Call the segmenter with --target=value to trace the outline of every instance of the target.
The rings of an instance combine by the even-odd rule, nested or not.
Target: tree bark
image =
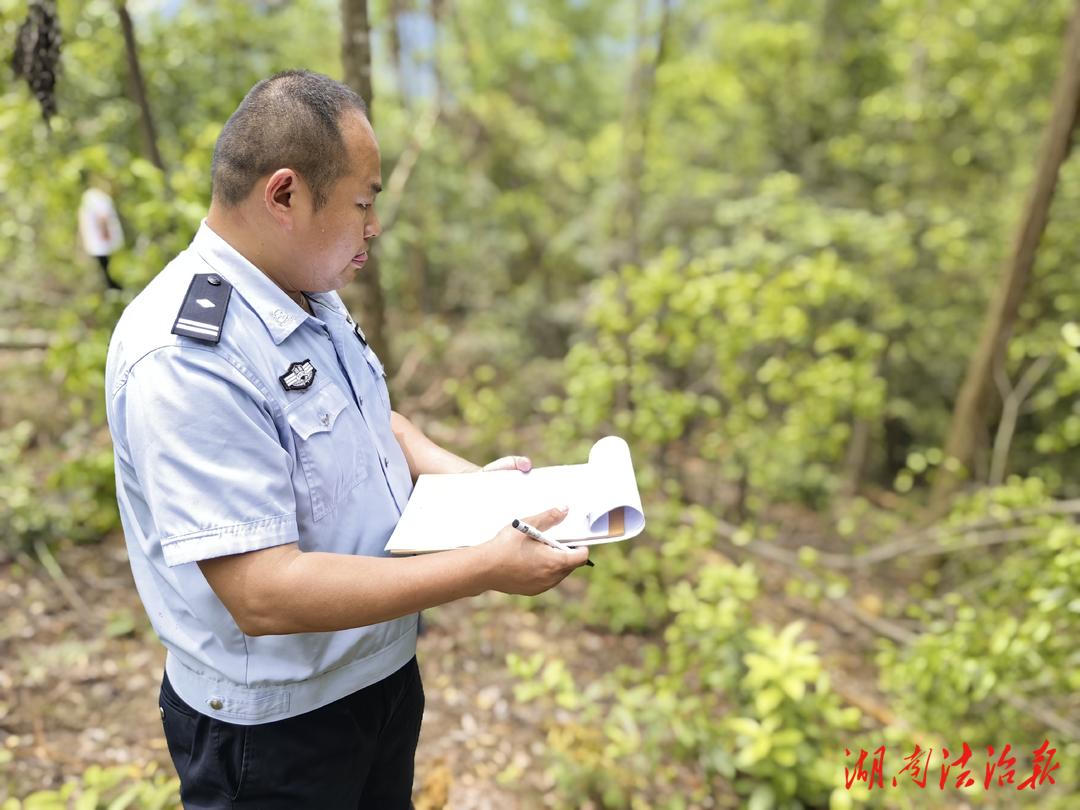
[[[385,326],[385,307],[380,278],[377,240],[369,243],[368,260],[353,284],[341,291],[344,299],[364,331],[369,344],[389,371],[392,363]],[[371,111],[373,101],[370,23],[367,0],[340,0],[342,36],[341,55],[345,82],[364,99],[373,118]]]
[[[981,438],[986,433],[986,422],[993,395],[993,368],[996,351],[1017,320],[1019,309],[1030,282],[1039,241],[1045,229],[1061,166],[1069,155],[1072,135],[1080,108],[1080,0],[1075,0],[1065,40],[1063,67],[1054,92],[1052,116],[1046,126],[1037,159],[1035,177],[1008,258],[1001,271],[996,292],[988,309],[976,349],[971,359],[955,405],[944,449],[947,465],[941,468],[932,495],[932,504],[939,509],[944,508],[949,498],[960,486],[964,473],[972,471]]]
[[[615,215],[613,265],[615,269],[624,264],[640,264],[640,182],[643,174],[649,131],[650,110],[655,88],[656,72],[664,61],[671,14],[671,0],[662,0],[659,30],[655,36],[656,52],[652,59],[646,54],[650,37],[648,30],[648,6],[646,0],[637,0],[635,8],[636,29],[635,54],[623,119],[623,162],[620,195]]]
[[[133,24],[124,0],[118,0],[117,7],[124,38],[129,69],[129,86],[131,95],[140,112],[140,123],[149,158],[154,165],[164,173],[165,169],[158,147],[156,131],[143,80],[138,56]]]

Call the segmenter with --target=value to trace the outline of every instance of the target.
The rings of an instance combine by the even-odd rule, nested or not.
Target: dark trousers
[[[424,706],[424,695],[416,658],[386,679],[309,713],[260,725],[244,726],[216,720],[191,709],[176,694],[165,675],[159,700],[169,750],[181,781],[181,798],[186,810],[407,810],[411,807],[414,760]]]
[[[96,257],[105,276],[106,282],[109,289],[119,290],[123,288],[110,276],[108,269],[110,256],[106,255]]]

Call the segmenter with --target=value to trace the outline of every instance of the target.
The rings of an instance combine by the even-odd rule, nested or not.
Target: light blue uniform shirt
[[[413,489],[406,459],[391,430],[389,397],[380,363],[354,332],[354,325],[337,293],[309,295],[315,317],[309,316],[278,287],[203,223],[193,242],[127,307],[112,336],[107,365],[107,412],[114,443],[118,499],[135,582],[155,630],[168,650],[166,670],[177,693],[195,710],[232,723],[257,724],[305,713],[386,678],[410,660],[416,649],[416,615],[348,631],[247,637],[209,586],[196,562],[298,541],[301,550],[380,556]],[[170,334],[194,274],[215,273],[234,286],[218,344]],[[305,390],[287,390],[279,378],[305,359],[316,371]]]

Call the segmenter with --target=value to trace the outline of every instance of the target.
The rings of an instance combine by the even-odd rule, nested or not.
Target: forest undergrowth
[[[427,718],[418,756],[418,808],[776,807],[786,774],[807,766],[791,794],[816,784],[820,793],[802,806],[851,807],[833,769],[856,764],[844,751],[884,742],[898,759],[904,745],[948,746],[948,729],[926,730],[881,687],[882,638],[897,642],[919,630],[911,596],[942,570],[916,560],[867,567],[848,579],[819,566],[808,549],[842,560],[855,546],[812,509],[774,506],[765,525],[783,528],[765,542],[693,504],[731,497],[697,457],[678,444],[668,449],[669,485],[686,494],[677,508],[654,497],[645,503],[651,530],[641,539],[593,550],[597,568],[580,571],[554,592],[532,600],[491,594],[427,612],[419,654],[428,694]],[[4,604],[0,761],[9,798],[39,795],[23,807],[110,807],[125,797],[132,807],[166,807],[175,801],[175,783],[154,705],[164,655],[137,600],[119,533],[57,541],[54,535],[5,550],[0,597]],[[455,418],[472,403],[488,401],[469,390],[465,368],[443,377],[444,362],[415,362],[394,401],[433,437],[467,455],[498,452],[500,420]],[[30,478],[42,483],[57,451],[45,432],[22,440],[19,461]],[[878,517],[889,514],[897,532],[926,518],[893,495],[882,491],[862,497]],[[3,397],[4,413],[20,413],[24,432],[32,411],[63,396],[43,385],[31,409],[24,398]],[[512,450],[534,452],[546,463],[543,425],[524,425]],[[772,733],[770,770],[756,769],[745,753],[763,728]],[[884,807],[928,807],[916,784],[885,792]],[[41,364],[40,354],[5,358],[11,378],[43,379],[18,363]],[[780,668],[753,683],[754,657],[778,660]],[[967,796],[942,793],[933,806],[970,807]],[[777,708],[786,709],[785,724],[765,725]],[[773,805],[760,798],[763,784],[773,791]],[[784,733],[796,758],[784,760]]]
[[[432,611],[424,641],[432,717],[420,756],[428,805],[664,810],[733,806],[759,810],[1074,807],[1080,794],[1080,528],[1080,295],[1080,161],[1070,156],[1080,75],[1080,0],[698,0],[562,0],[398,2],[187,0],[121,20],[124,3],[57,1],[63,46],[52,119],[20,76],[1,70],[0,259],[8,292],[0,319],[0,597],[4,601],[0,769],[7,810],[40,787],[39,807],[142,808],[176,803],[152,705],[160,657],[123,572],[103,387],[108,337],[125,303],[190,241],[209,205],[211,155],[220,126],[257,79],[298,64],[333,75],[357,71],[351,42],[373,42],[366,79],[383,160],[382,235],[364,274],[342,297],[366,329],[385,317],[392,402],[438,442],[478,462],[524,451],[539,464],[582,463],[597,438],[618,434],[630,447],[649,525],[641,536],[595,550],[596,566],[536,600],[489,596]],[[99,269],[74,247],[74,214],[89,183],[113,195],[128,241],[109,266],[124,291],[104,291]],[[4,49],[13,50],[28,0],[0,0]]]

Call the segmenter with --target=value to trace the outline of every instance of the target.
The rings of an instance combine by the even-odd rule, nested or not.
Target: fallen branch
[[[42,565],[75,610],[85,620],[91,620],[93,616],[90,608],[77,592],[46,544],[42,540],[38,539],[33,542],[35,550]]]
[[[858,556],[821,553],[817,562],[823,566],[836,569],[853,568],[864,568],[906,555],[917,557],[945,555],[977,548],[1013,542],[1034,540],[1046,536],[1046,531],[1035,527],[1019,527],[1017,528],[987,533],[979,537],[954,544],[935,543],[930,545],[925,545],[918,543],[898,543],[880,547],[864,554]],[[963,534],[973,534],[972,529]],[[953,536],[961,534],[957,531]]]
[[[1070,736],[1075,740],[1080,740],[1080,727],[1069,720],[1058,715],[1051,710],[1035,702],[1015,694],[1010,694],[998,697],[1019,711],[1030,715],[1047,726],[1063,734]]]
[[[1004,543],[1037,539],[1045,535],[1045,531],[1035,527],[1020,527],[1005,529],[957,544],[943,544],[939,540],[976,533],[1028,518],[1056,514],[1080,514],[1080,499],[1072,499],[1043,506],[1012,510],[999,516],[990,517],[952,526],[935,526],[884,544],[859,555],[846,555],[818,551],[817,564],[834,569],[860,569],[891,560],[904,555],[929,556],[954,553],[976,548]],[[776,561],[798,560],[794,552],[768,545],[769,550],[762,553],[773,554]],[[730,524],[721,523],[722,533],[730,539],[739,529]]]
[[[26,330],[18,330],[0,329],[0,350],[11,350],[15,351],[36,350],[48,348],[52,337],[51,333],[45,330],[34,329]]]
[[[723,546],[722,550],[730,556],[745,552],[780,564],[790,569],[801,578],[823,588],[826,584],[823,580],[802,566],[796,556],[785,550],[760,541],[753,540],[748,543],[740,545],[731,541],[733,526],[722,523],[718,531]],[[917,634],[894,622],[873,615],[861,608],[847,596],[829,597],[832,602],[845,613],[879,634],[901,644],[911,643],[917,638]]]
[[[731,540],[738,528],[722,522],[717,530],[724,552],[730,556],[741,556],[740,552],[747,553],[781,564],[795,572],[802,579],[817,584],[836,607],[878,634],[899,644],[907,646],[915,643],[920,636],[897,623],[871,614],[861,608],[847,596],[829,597],[824,587],[826,583],[801,565],[796,556],[761,541],[753,540],[740,546]],[[1014,708],[1076,741],[1080,741],[1080,727],[1037,701],[1011,694],[1001,694],[993,693],[990,697],[1007,703]]]

